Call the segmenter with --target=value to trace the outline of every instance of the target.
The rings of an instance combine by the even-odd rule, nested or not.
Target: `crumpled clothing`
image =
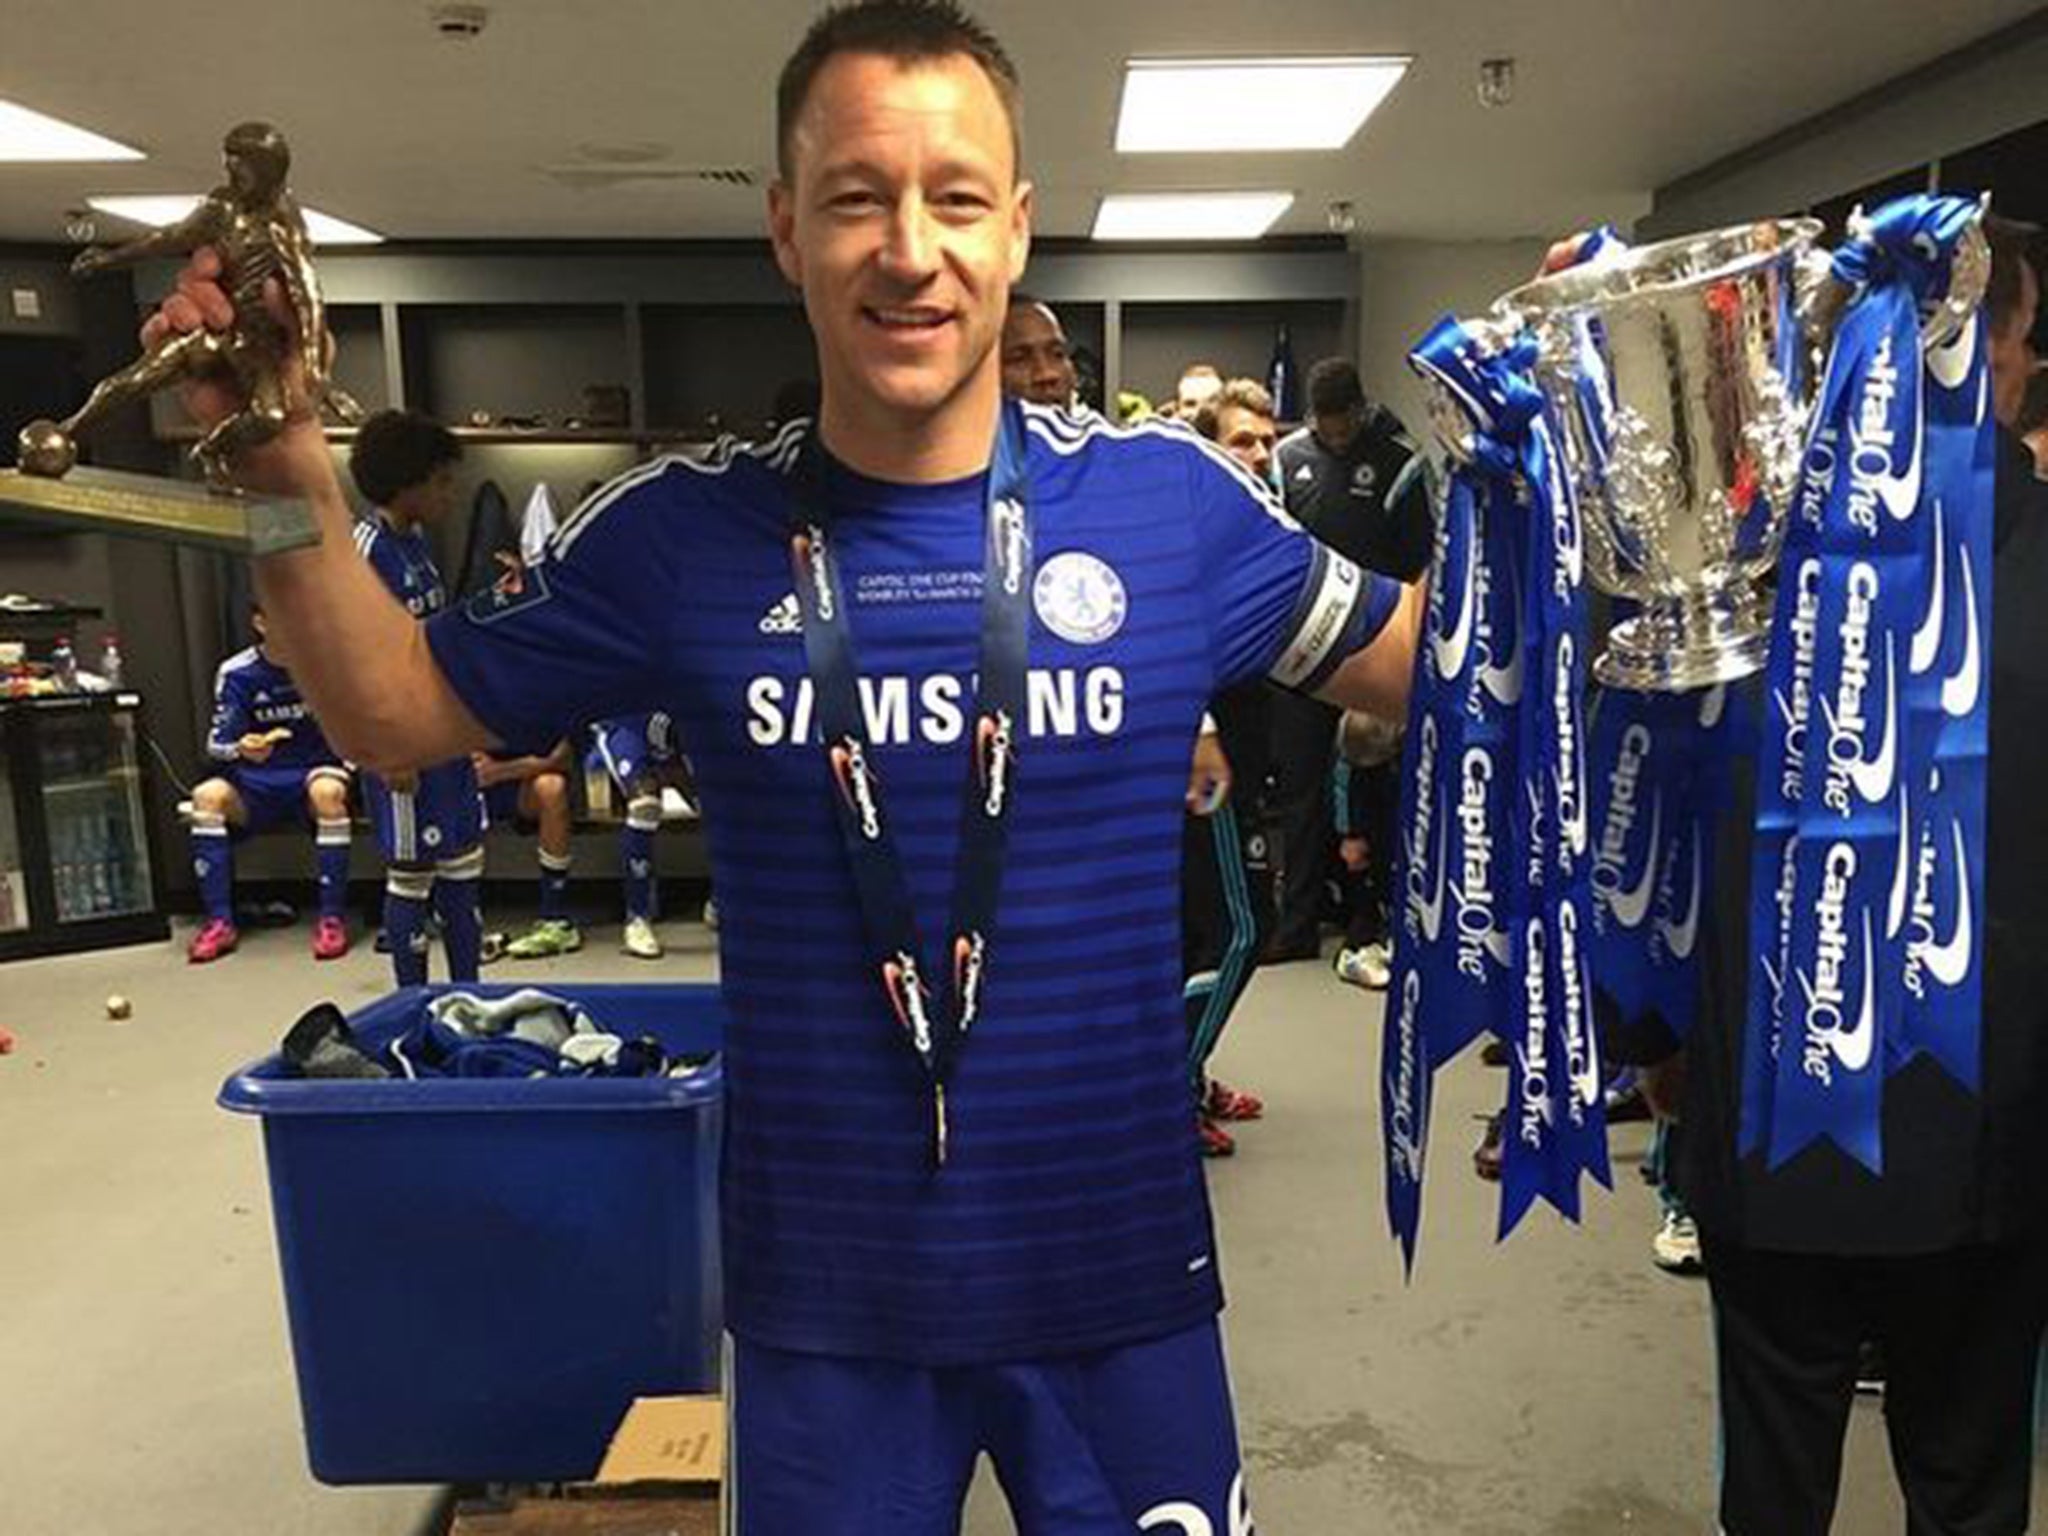
[[[379,1048],[364,1046],[332,1003],[321,1004],[299,1020],[285,1038],[283,1057],[305,1077],[500,1078],[575,1077],[639,1077],[691,1071],[701,1062],[689,1059],[672,1060],[652,1038],[625,1039],[604,1029],[577,1003],[529,987],[500,998],[451,991],[428,1000],[404,1029]]]

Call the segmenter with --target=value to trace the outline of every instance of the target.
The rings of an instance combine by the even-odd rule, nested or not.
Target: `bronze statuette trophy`
[[[226,183],[215,189],[183,220],[118,247],[84,251],[72,266],[80,278],[137,261],[213,248],[221,260],[221,285],[234,305],[234,322],[227,331],[199,330],[167,338],[135,363],[100,382],[81,408],[63,422],[33,421],[19,433],[19,470],[0,472],[0,513],[70,529],[132,535],[250,554],[274,553],[315,543],[320,535],[309,508],[294,500],[250,497],[234,488],[230,465],[236,453],[276,436],[294,415],[325,408],[345,423],[360,419],[360,408],[330,380],[334,354],[303,216],[286,183],[290,151],[281,134],[267,123],[245,123],[229,131],[224,144]],[[206,484],[107,470],[75,468],[78,439],[118,408],[174,384],[209,377],[231,383],[245,402],[200,438],[191,455]],[[286,374],[295,334],[305,338],[302,399],[295,398]],[[291,316],[288,324],[274,313],[265,290],[274,279]]]

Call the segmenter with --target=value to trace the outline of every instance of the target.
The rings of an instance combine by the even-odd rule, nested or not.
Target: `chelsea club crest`
[[[1055,635],[1073,644],[1097,644],[1108,640],[1121,629],[1128,611],[1128,596],[1120,577],[1104,560],[1083,551],[1069,551],[1053,556],[1038,568],[1034,588],[1034,603],[1039,618]]]

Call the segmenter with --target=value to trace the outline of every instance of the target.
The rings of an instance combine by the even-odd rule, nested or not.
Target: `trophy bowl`
[[[1686,691],[1760,672],[1768,652],[1771,604],[1757,584],[1778,557],[1794,496],[1820,371],[1801,299],[1818,291],[1808,264],[1821,227],[1814,219],[1789,219],[1737,226],[1611,253],[1512,290],[1495,303],[1496,313],[1538,338],[1537,374],[1559,436],[1558,450],[1581,515],[1588,572],[1598,589],[1636,604],[1636,611],[1614,626],[1593,672],[1606,685],[1653,691]]]

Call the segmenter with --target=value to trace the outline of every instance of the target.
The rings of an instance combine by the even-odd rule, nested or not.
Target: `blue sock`
[[[629,803],[626,823],[621,834],[621,855],[624,872],[626,916],[653,919],[656,915],[656,880],[654,864],[654,835],[660,823],[660,801],[656,796],[635,795]]]
[[[425,927],[426,893],[420,889],[431,877],[422,872],[394,872],[394,877],[413,873],[415,878],[405,881],[407,890],[393,889],[393,879],[388,878],[384,903],[384,926],[397,985],[401,987],[424,985],[428,978],[428,938]]]
[[[483,928],[480,909],[480,881],[483,870],[483,851],[480,845],[438,865],[432,899],[442,925],[442,938],[451,982],[473,983],[479,978]]]
[[[194,811],[191,828],[193,867],[199,886],[204,914],[210,920],[233,921],[232,895],[233,869],[231,844],[224,820],[216,815]]]
[[[538,855],[540,870],[540,916],[543,921],[569,921],[568,897],[571,860],[569,855],[554,856],[543,850]]]
[[[350,860],[350,824],[346,818],[318,821],[316,835],[316,861],[320,916],[338,918],[344,916]]]

